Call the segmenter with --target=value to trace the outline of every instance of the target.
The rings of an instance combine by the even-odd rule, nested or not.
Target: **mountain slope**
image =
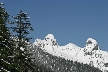
[[[42,50],[39,46],[33,45],[33,47],[31,49],[35,59],[35,61],[36,59],[35,64],[39,67],[35,69],[37,69],[36,72],[38,69],[38,72],[43,72],[41,71],[46,72],[101,72],[98,68],[92,67],[89,65],[78,62],[77,61],[67,60],[65,58],[54,56],[53,55],[46,52]],[[48,71],[45,71],[46,70]]]
[[[53,56],[65,58],[65,60],[69,60],[76,61],[81,63],[86,64],[86,63],[92,66],[97,67],[101,70],[103,71],[108,70],[108,52],[106,51],[102,51],[99,47],[98,43],[94,39],[90,38],[87,39],[86,44],[84,48],[79,47],[76,45],[72,43],[70,43],[64,46],[59,46],[57,42],[56,41],[56,40],[53,35],[54,34],[49,34],[43,39],[45,40],[38,39],[37,38],[33,44],[34,45],[39,46],[43,51],[53,55]]]

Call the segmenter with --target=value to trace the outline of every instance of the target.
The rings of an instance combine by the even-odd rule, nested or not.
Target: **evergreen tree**
[[[31,26],[30,21],[28,21],[29,17],[27,17],[27,13],[22,12],[22,10],[20,10],[20,12],[16,15],[18,16],[11,16],[16,20],[13,22],[9,22],[15,26],[13,27],[11,27],[11,28],[14,33],[15,34],[17,35],[14,35],[15,40],[14,43],[16,43],[15,54],[15,58],[14,56],[15,62],[17,65],[15,65],[16,68],[18,72],[25,72],[32,71],[33,72],[34,71],[33,66],[34,68],[33,61],[34,59],[31,58],[32,55],[27,48],[28,43],[30,39],[31,39],[33,38],[28,38],[27,36],[31,30],[32,32],[33,30],[33,28]]]
[[[9,28],[7,26],[9,18],[9,15],[5,9],[5,8],[2,7],[4,4],[0,2],[0,71],[4,72],[7,71],[11,71],[12,72],[13,70],[13,64],[12,66],[13,60],[13,54],[12,41],[10,39],[10,35]]]

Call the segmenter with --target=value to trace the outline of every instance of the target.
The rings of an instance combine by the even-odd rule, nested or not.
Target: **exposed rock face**
[[[87,50],[85,51],[90,52],[94,50],[100,50],[100,49],[97,42],[95,42],[97,41],[91,38],[88,38],[86,42],[85,49],[83,50]]]
[[[92,55],[96,52],[93,51],[100,50],[99,46],[98,45],[97,41],[92,38],[88,38],[86,42],[86,44],[83,51],[84,51],[85,55]]]
[[[52,46],[58,46],[58,43],[56,41],[56,39],[55,39],[53,34],[49,34],[43,39],[49,43],[47,44],[50,44]]]
[[[44,46],[48,45],[53,46],[54,46],[58,47],[58,43],[56,41],[56,39],[55,39],[53,34],[49,34],[43,39],[45,40],[37,39],[35,40],[34,44],[44,48]]]
[[[95,41],[93,38],[88,38],[86,42],[88,44],[93,44],[97,45],[96,39]]]

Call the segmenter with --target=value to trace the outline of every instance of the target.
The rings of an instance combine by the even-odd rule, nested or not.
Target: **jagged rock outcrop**
[[[100,50],[98,43],[96,42],[97,41],[92,38],[88,38],[86,42],[86,44],[84,48],[84,52],[89,53],[87,54],[91,55],[92,51],[96,50]]]
[[[56,41],[56,39],[55,39],[53,34],[49,34],[43,39],[48,42],[46,43],[49,44],[52,46],[58,46],[58,43]]]
[[[34,45],[36,45],[40,46],[44,48],[45,45],[55,46],[58,47],[58,43],[56,41],[56,39],[55,39],[53,34],[48,34],[44,39],[44,40],[39,39],[37,38],[34,43]]]

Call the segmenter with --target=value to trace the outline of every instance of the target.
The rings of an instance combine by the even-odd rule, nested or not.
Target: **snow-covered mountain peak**
[[[97,45],[97,41],[96,40],[92,38],[88,38],[86,42],[88,44],[92,44]]]
[[[53,34],[49,34],[43,39],[45,40],[37,39],[35,40],[34,45],[36,45],[40,46],[40,48],[49,53],[53,55],[63,57],[63,58],[71,60],[80,62],[86,64],[86,63],[95,66],[93,67],[97,67],[101,69],[102,70],[108,70],[108,52],[107,52],[100,50],[99,46],[96,40],[92,38],[88,38],[86,42],[86,44],[84,48],[79,47],[76,45],[72,43],[69,43],[63,46],[59,46],[55,39]]]
[[[69,43],[63,47],[66,49],[66,48],[71,49],[76,49],[76,50],[81,48],[79,47],[75,44],[71,43]]]
[[[56,39],[55,39],[53,34],[49,34],[44,38],[44,42],[48,43],[47,44],[48,46],[48,44],[52,46],[58,46],[58,43],[56,41]]]
[[[99,46],[96,40],[92,38],[88,38],[86,42],[86,44],[84,48],[84,49],[86,52],[90,52],[96,50],[100,50]]]
[[[55,41],[57,40],[55,39],[53,34],[49,34],[45,36],[44,40],[39,39],[37,38],[34,43],[34,45],[38,45],[44,48],[45,45],[46,47],[46,45],[51,47],[52,49],[52,45],[53,46],[57,47],[58,45],[59,44]]]
[[[52,39],[53,40],[54,39],[54,35],[53,34],[49,34],[44,38],[48,39]]]

